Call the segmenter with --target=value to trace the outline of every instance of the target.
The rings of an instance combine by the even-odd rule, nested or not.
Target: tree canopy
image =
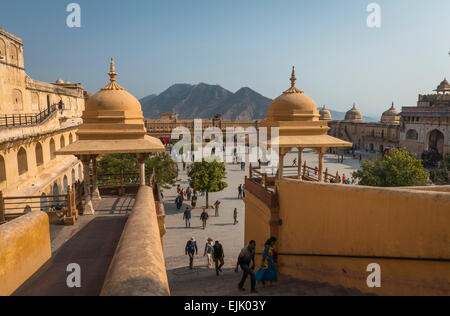
[[[155,173],[155,181],[159,184],[161,188],[169,188],[175,184],[177,176],[177,165],[168,154],[152,154],[146,161],[146,174],[150,176],[153,172],[154,169]],[[139,173],[139,165],[135,156],[128,154],[109,154],[101,156],[101,157],[98,163],[98,175],[107,174],[120,174],[121,170],[122,170],[127,174]]]
[[[228,184],[223,181],[226,177],[226,167],[224,163],[220,162],[214,160],[210,162],[204,160],[201,162],[196,162],[192,164],[189,174],[189,180],[190,186],[193,190],[206,193],[206,206],[209,207],[209,192],[219,192],[227,188]]]
[[[353,177],[358,180],[360,185],[384,187],[394,187],[417,186],[426,185],[430,183],[429,177],[423,165],[421,160],[415,158],[414,154],[409,152],[404,149],[393,149],[382,158],[363,161],[361,164],[361,169],[353,173]]]

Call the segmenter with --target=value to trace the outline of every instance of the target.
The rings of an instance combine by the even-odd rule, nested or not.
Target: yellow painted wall
[[[307,183],[302,183],[297,181],[283,180],[280,184],[280,214],[283,224],[280,228],[280,237],[279,249],[281,253],[288,253],[374,257],[450,259],[450,193],[430,192]],[[428,261],[312,257],[282,257],[280,262],[283,270],[295,276],[307,276],[304,271],[311,269],[323,269],[325,277],[318,278],[317,273],[311,273],[313,279],[360,289],[365,292],[373,292],[378,294],[397,295],[450,294],[450,262],[438,262]],[[368,263],[379,263],[382,269],[382,288],[375,290],[367,289],[366,279],[369,274],[366,270]],[[350,278],[348,274],[361,277]]]
[[[264,245],[268,238],[270,238],[271,232],[270,228],[271,210],[263,203],[256,197],[249,192],[247,190],[244,200],[246,206],[245,215],[245,243],[248,244],[251,240],[255,240],[257,245],[256,248],[257,252],[262,252]]]
[[[48,215],[42,212],[32,212],[6,224],[0,226],[0,296],[9,296],[40,268],[44,264],[51,258],[51,247]]]
[[[280,217],[282,224],[279,229],[280,272],[305,280],[324,282],[349,288],[357,288],[363,292],[384,295],[450,295],[450,224],[450,193],[399,189],[370,188],[366,187],[299,182],[286,179],[279,182]],[[263,239],[270,237],[266,226],[259,224],[258,213],[246,202],[246,233],[258,230],[264,231],[266,235]],[[370,273],[365,270],[370,263],[377,263],[381,265],[382,273],[382,287],[378,289],[369,289],[366,284],[366,280]],[[435,261],[414,260],[417,258],[437,259]],[[400,260],[394,258],[409,258],[412,260]]]

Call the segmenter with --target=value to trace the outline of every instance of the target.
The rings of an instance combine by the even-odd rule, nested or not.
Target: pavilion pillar
[[[81,159],[83,165],[84,179],[84,194],[85,198],[84,203],[84,210],[83,214],[86,215],[94,215],[95,211],[92,202],[90,191],[90,168],[91,156],[87,155],[82,155],[80,159]]]
[[[97,156],[91,156],[93,169],[93,185],[92,200],[95,201],[100,201],[101,199],[101,198],[98,186],[98,182],[97,163]]]
[[[304,149],[300,147],[298,149],[298,179],[301,180],[302,180],[302,153]]]
[[[148,154],[137,154],[137,158],[139,163],[139,170],[140,182],[140,186],[145,186],[146,184],[146,179],[145,164]]]
[[[318,178],[318,182],[323,182],[323,175],[324,165],[323,160],[325,152],[326,154],[327,148],[318,148],[316,151],[318,152],[319,158],[319,165]]]
[[[286,149],[280,148],[279,161],[278,174],[278,178],[279,180],[283,178],[284,160],[286,153],[287,153]]]

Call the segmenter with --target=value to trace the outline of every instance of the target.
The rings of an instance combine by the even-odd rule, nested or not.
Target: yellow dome
[[[320,116],[320,120],[332,120],[331,112],[327,109],[326,108],[325,104],[322,109],[319,112]]]
[[[102,90],[90,97],[89,97],[86,103],[86,111],[128,111],[137,112],[142,110],[140,102],[131,94],[124,90]]]
[[[348,121],[363,121],[362,116],[359,110],[357,110],[356,105],[357,104],[354,104],[351,110],[350,110],[346,113],[345,120]]]
[[[138,113],[143,111],[140,102],[132,95],[119,85],[116,82],[116,78],[117,74],[115,71],[114,59],[111,59],[111,63],[110,70],[109,74],[111,82],[94,95],[89,97],[86,102],[86,112],[107,111],[122,111]]]
[[[395,107],[393,102],[391,108],[383,113],[381,118],[381,122],[386,123],[399,123],[401,119],[400,114],[400,113]]]
[[[266,116],[268,119],[281,121],[284,120],[318,120],[319,114],[316,104],[313,99],[312,99],[302,91],[295,87],[296,80],[295,73],[295,68],[293,68],[291,80],[291,88],[290,88],[272,102]]]

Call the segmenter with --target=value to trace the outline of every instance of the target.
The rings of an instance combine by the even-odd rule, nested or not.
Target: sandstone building
[[[85,92],[81,84],[73,84],[59,79],[54,83],[48,83],[35,80],[26,75],[24,60],[24,47],[21,39],[0,28],[0,189],[4,196],[32,196],[41,195],[44,200],[46,195],[57,195],[66,192],[67,188],[82,177],[82,168],[76,157],[57,157],[54,152],[76,141],[76,129],[81,122],[81,114],[84,109],[85,99]]]
[[[402,117],[402,122],[400,130],[400,145],[407,148],[410,151],[420,154],[429,149],[437,150],[441,154],[450,152],[450,84],[445,78],[434,91],[437,93],[425,95],[419,95],[416,107],[403,107],[401,115]]]

